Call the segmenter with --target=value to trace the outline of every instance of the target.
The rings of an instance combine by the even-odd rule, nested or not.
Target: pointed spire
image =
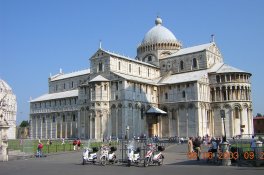
[[[211,34],[211,42],[214,42],[215,38],[214,34]]]
[[[102,49],[102,42],[103,41],[99,40],[99,48]]]

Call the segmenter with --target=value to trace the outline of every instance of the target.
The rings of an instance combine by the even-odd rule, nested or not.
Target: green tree
[[[27,120],[23,120],[20,125],[20,127],[25,127],[29,126],[29,122]]]

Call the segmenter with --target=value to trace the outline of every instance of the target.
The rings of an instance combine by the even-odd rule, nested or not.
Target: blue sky
[[[89,68],[89,58],[98,48],[100,39],[104,49],[112,51],[132,57],[136,57],[136,49],[147,31],[154,26],[154,20],[158,14],[163,20],[163,25],[172,31],[178,40],[182,41],[184,47],[192,46],[209,42],[211,33],[215,35],[215,40],[222,53],[225,63],[238,68],[252,73],[253,114],[260,113],[264,114],[264,107],[262,102],[264,95],[262,89],[264,85],[263,71],[264,31],[264,0],[223,0],[219,1],[205,0],[187,0],[183,1],[171,0],[135,0],[131,1],[119,0],[106,1],[66,0],[0,0],[0,77],[9,83],[17,97],[18,107],[17,123],[28,119],[29,113],[29,99],[40,96],[48,91],[48,78],[50,73],[54,74],[58,73],[60,68],[66,73]]]

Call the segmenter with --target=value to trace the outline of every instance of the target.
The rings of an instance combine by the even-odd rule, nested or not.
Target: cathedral
[[[61,69],[58,74],[48,77],[49,92],[30,101],[30,115],[31,139],[64,138],[76,138],[100,140],[106,138],[130,138],[145,135],[150,138],[157,134],[160,138],[177,136],[183,137],[211,135],[219,138],[225,134],[228,138],[239,135],[253,133],[252,114],[251,81],[250,81],[251,73],[239,69],[225,64],[219,49],[214,41],[196,46],[183,48],[181,43],[170,30],[163,26],[161,18],[157,17],[154,25],[145,35],[141,43],[137,48],[137,57],[129,58],[106,50],[101,47],[90,57],[90,69],[69,73],[63,73]]]

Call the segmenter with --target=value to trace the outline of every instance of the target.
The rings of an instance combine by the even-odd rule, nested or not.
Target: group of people
[[[208,151],[213,153],[214,157],[217,157],[217,153],[219,148],[220,143],[224,140],[220,138],[216,138],[208,136],[202,137],[204,138],[197,136],[199,137],[192,138],[194,137],[190,137],[188,141],[188,153],[195,152],[197,153],[197,160],[200,160],[201,149],[201,145],[204,144],[208,146],[209,148],[209,150]]]
[[[43,154],[42,150],[44,146],[40,139],[39,138],[37,148],[37,152],[36,157],[42,157],[43,155]],[[73,149],[76,150],[80,150],[81,144],[81,142],[79,138],[77,140],[76,138],[73,142]],[[52,144],[52,140],[50,139],[48,139],[46,144],[47,146],[51,146]],[[65,141],[63,137],[62,142],[62,143],[60,144],[65,145]]]
[[[75,152],[76,148],[78,149],[76,150],[80,150],[81,144],[81,142],[79,138],[76,140],[76,138],[73,142],[73,148]]]

